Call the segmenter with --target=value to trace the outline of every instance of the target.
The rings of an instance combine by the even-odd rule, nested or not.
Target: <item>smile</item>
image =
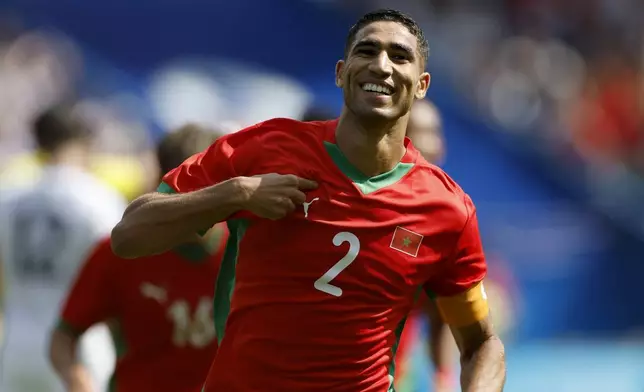
[[[387,95],[391,95],[393,90],[389,87],[384,85],[372,83],[366,83],[361,86],[361,87],[363,91],[370,92]]]

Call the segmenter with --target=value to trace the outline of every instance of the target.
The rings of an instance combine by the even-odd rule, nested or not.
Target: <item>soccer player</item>
[[[431,77],[425,70],[428,46],[421,30],[411,18],[397,11],[383,10],[364,15],[349,32],[344,59],[336,63],[336,84],[343,90],[344,106],[339,120],[307,123],[286,119],[272,119],[221,138],[205,152],[195,155],[164,177],[158,191],[134,200],[112,233],[112,247],[119,256],[131,258],[163,252],[193,238],[214,223],[226,220],[231,233],[215,288],[215,324],[220,345],[204,386],[204,392],[277,392],[289,391],[384,392],[393,390],[394,359],[397,339],[418,292],[423,289],[435,298],[444,320],[450,325],[462,356],[462,388],[468,392],[501,392],[505,376],[503,346],[488,321],[488,307],[482,281],[487,271],[474,206],[470,198],[440,169],[426,162],[405,136],[412,102],[425,96]]]
[[[410,373],[406,370],[409,358],[409,352],[417,337],[417,323],[420,316],[424,315],[429,319],[430,331],[428,345],[431,360],[434,366],[434,392],[444,392],[452,390],[453,383],[452,370],[452,340],[449,328],[443,321],[435,303],[422,293],[416,307],[412,312],[400,340],[396,357],[396,380],[398,385],[407,384],[408,380],[404,377]],[[445,144],[442,132],[442,122],[440,114],[435,105],[426,99],[416,101],[413,105],[407,127],[406,133],[414,145],[428,162],[439,165],[443,161],[445,154]]]
[[[184,245],[177,252],[172,251],[134,261],[121,259],[113,254],[108,237],[97,247],[83,266],[65,302],[59,324],[52,334],[50,349],[51,362],[68,391],[89,392],[93,389],[86,385],[85,371],[76,356],[76,344],[85,330],[96,323],[109,321],[118,351],[118,358],[110,390],[122,392],[137,391],[197,392],[201,387],[217,348],[212,310],[213,300],[212,282],[215,280],[227,234],[225,227],[217,224],[208,234],[205,241]],[[157,152],[160,168],[164,174],[180,164],[188,157],[208,147],[215,140],[215,134],[190,124],[165,137],[159,145]]]
[[[91,131],[69,108],[60,106],[47,111],[38,117],[33,126],[34,138],[38,148],[46,153],[46,163],[41,177],[34,183],[19,189],[4,188],[0,195],[0,258],[6,278],[6,345],[2,353],[0,390],[9,392],[32,391],[54,392],[59,390],[57,380],[46,359],[47,337],[56,319],[56,313],[62,298],[83,260],[100,239],[108,234],[121,217],[126,206],[125,200],[86,171],[86,165],[90,153]],[[88,366],[93,382],[99,387],[106,384],[113,367],[114,350],[106,325],[99,325],[90,330],[79,347],[84,361]]]
[[[428,100],[424,99],[415,101],[413,105],[408,124],[406,134],[411,140],[414,145],[427,161],[436,165],[441,165],[445,159],[446,151],[442,128],[442,121],[440,113],[437,107]]]

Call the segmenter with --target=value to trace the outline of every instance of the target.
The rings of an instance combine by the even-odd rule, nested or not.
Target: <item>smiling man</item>
[[[215,324],[220,345],[203,391],[262,392],[292,391],[381,392],[393,391],[394,355],[404,321],[421,289],[435,299],[445,321],[450,325],[462,354],[462,387],[465,392],[501,392],[505,378],[504,349],[488,321],[488,307],[482,281],[487,271],[474,206],[470,198],[443,171],[426,161],[405,136],[412,104],[425,96],[431,77],[425,70],[428,45],[418,25],[410,17],[393,10],[380,10],[364,15],[348,33],[344,59],[336,64],[336,83],[344,92],[344,107],[339,120],[314,122],[273,119],[223,137],[204,152],[194,156],[166,176],[158,191],[134,200],[112,233],[112,247],[119,256],[131,258],[162,252],[181,244],[219,221],[227,221],[231,234],[215,289]]]

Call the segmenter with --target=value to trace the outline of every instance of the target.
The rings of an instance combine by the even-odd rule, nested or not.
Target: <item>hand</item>
[[[294,211],[296,207],[300,205],[306,201],[306,194],[302,191],[312,190],[317,188],[317,183],[310,180],[301,178],[294,175],[282,175],[274,173],[268,174],[241,178],[241,185],[246,197],[244,209],[249,211],[260,217],[275,220],[283,218],[288,214]]]
[[[96,392],[92,387],[83,385],[72,385],[74,386],[70,386],[67,388],[67,392]]]
[[[89,374],[85,373],[80,375],[75,379],[67,385],[66,392],[98,392],[94,386]]]
[[[435,382],[432,391],[435,392],[454,392],[455,390],[452,385],[452,383],[447,384],[439,382]]]
[[[454,385],[454,381],[452,377],[452,373],[448,370],[439,370],[434,374],[433,385],[433,392],[451,392],[455,391]]]
[[[96,389],[91,376],[88,370],[84,366],[79,364],[76,364],[71,366],[65,374],[63,381],[66,387],[66,392],[97,392],[97,387]]]

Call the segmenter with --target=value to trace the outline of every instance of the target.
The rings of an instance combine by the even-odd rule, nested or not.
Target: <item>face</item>
[[[413,106],[407,128],[407,135],[412,141],[415,147],[420,151],[427,161],[436,164],[441,164],[444,158],[445,152],[445,148],[444,141],[441,129],[441,121],[440,116],[436,109],[425,101],[418,101]]]
[[[336,71],[336,84],[343,89],[345,104],[350,111],[360,118],[373,120],[377,119],[387,121],[396,120],[409,112],[414,100],[423,98],[429,86],[430,76],[424,69],[424,63],[418,52],[418,41],[405,26],[395,22],[375,22],[366,26],[358,32],[345,60],[337,62]]]

